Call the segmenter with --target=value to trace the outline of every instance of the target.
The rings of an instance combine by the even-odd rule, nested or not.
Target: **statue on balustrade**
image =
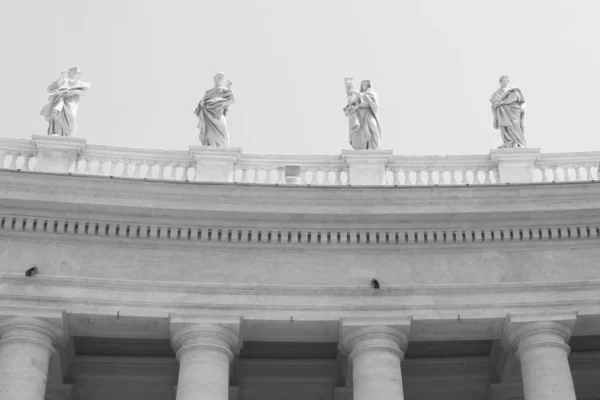
[[[510,76],[504,75],[499,78],[501,87],[493,93],[490,99],[492,112],[494,116],[493,127],[500,130],[503,142],[503,145],[499,148],[505,148],[526,147],[524,119],[525,115],[525,99],[521,90],[516,87],[510,87]]]
[[[77,128],[76,120],[78,105],[80,98],[90,87],[90,83],[86,83],[79,80],[81,73],[81,67],[74,66],[67,71],[63,71],[59,77],[48,86],[47,90],[50,94],[48,102],[42,109],[40,113],[49,123],[47,134],[52,135],[71,137],[75,135]]]
[[[198,118],[199,138],[203,146],[222,147],[229,145],[229,137],[226,122],[226,117],[228,112],[229,106],[235,102],[234,94],[231,88],[232,82],[227,80],[225,84],[225,75],[221,72],[217,72],[214,78],[215,85],[212,89],[207,90],[203,98],[195,109],[194,113]]]
[[[379,118],[378,107],[378,99],[376,94],[372,89],[370,80],[363,80],[360,88],[360,92],[354,89],[353,84],[353,78],[345,78],[345,82],[347,97],[347,105],[342,109],[349,120],[349,142],[353,149],[357,150],[368,149],[380,149],[380,144],[382,131]]]

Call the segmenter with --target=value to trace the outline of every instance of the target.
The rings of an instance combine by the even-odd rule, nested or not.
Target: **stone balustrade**
[[[468,185],[533,182],[565,182],[598,180],[598,166],[600,152],[540,153],[538,149],[504,149],[492,150],[489,155],[423,156],[393,155],[391,150],[365,151],[342,151],[342,155],[280,155],[244,154],[238,148],[221,148],[191,147],[189,151],[140,149],[87,144],[84,139],[52,137],[33,135],[32,140],[0,138],[0,167],[7,169],[115,177],[119,178],[188,181],[232,182],[246,184],[285,184],[285,165],[300,165],[300,174],[296,183],[303,185],[373,185],[403,186]]]

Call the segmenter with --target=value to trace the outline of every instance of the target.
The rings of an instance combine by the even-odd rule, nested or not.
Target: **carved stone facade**
[[[0,400],[87,400],[304,399],[315,400],[446,399],[479,400],[597,399],[600,388],[600,278],[596,261],[600,258],[600,190],[593,153],[552,155],[550,161],[534,149],[504,149],[487,155],[453,159],[456,177],[461,165],[491,166],[523,178],[516,164],[551,176],[561,164],[574,180],[555,183],[527,180],[518,184],[441,184],[395,185],[379,178],[397,168],[439,172],[449,158],[395,156],[383,150],[329,157],[273,157],[245,155],[238,149],[194,149],[190,152],[159,152],[91,147],[82,142],[53,149],[55,138],[34,138],[32,142],[11,142],[0,158],[6,168],[0,171],[0,371]],[[306,166],[346,166],[350,179],[364,179],[362,184],[339,185],[232,184],[225,166],[245,168],[295,164]],[[213,162],[221,183],[183,180],[178,169],[171,180],[171,165],[197,167],[205,174]],[[86,162],[107,163],[115,158],[130,164],[131,176],[121,175],[123,166],[109,166],[106,174],[86,173]],[[139,164],[159,162],[158,175],[140,176]],[[64,169],[71,159],[71,170],[24,168],[44,164]],[[38,273],[27,277],[25,271],[35,266]]]

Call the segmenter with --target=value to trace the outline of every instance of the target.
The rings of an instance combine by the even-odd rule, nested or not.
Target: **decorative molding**
[[[37,234],[49,234],[101,238],[111,237],[120,239],[176,241],[218,244],[296,245],[312,245],[316,246],[333,245],[381,246],[399,247],[406,246],[476,244],[495,244],[600,240],[600,223],[577,224],[558,226],[537,226],[473,228],[467,229],[447,228],[382,230],[372,229],[326,229],[237,228],[213,226],[195,226],[176,224],[135,223],[56,218],[4,214],[0,216],[0,232],[23,232]]]

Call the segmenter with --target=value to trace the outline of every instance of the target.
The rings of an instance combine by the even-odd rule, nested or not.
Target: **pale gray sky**
[[[47,124],[39,112],[47,99],[46,87],[64,70],[76,63],[83,68],[82,80],[92,82],[92,88],[80,102],[78,136],[87,138],[88,143],[150,148],[183,149],[199,142],[193,110],[205,91],[211,87],[214,72],[221,69],[232,82],[237,101],[231,108],[228,122],[232,146],[241,147],[245,153],[337,154],[348,145],[347,121],[341,109],[345,104],[344,77],[370,78],[379,97],[384,147],[394,149],[395,154],[484,154],[501,143],[498,131],[493,130],[488,98],[497,88],[499,75],[511,74],[513,85],[521,87],[527,100],[526,134],[530,147],[541,147],[543,152],[600,150],[598,130],[600,123],[600,53],[598,49],[600,4],[597,0],[428,0],[362,0],[305,0],[299,1],[265,0],[187,1],[179,0],[21,0],[3,4],[0,14],[0,68],[5,94],[0,97],[3,131],[0,136],[29,138],[32,133],[45,134]]]

